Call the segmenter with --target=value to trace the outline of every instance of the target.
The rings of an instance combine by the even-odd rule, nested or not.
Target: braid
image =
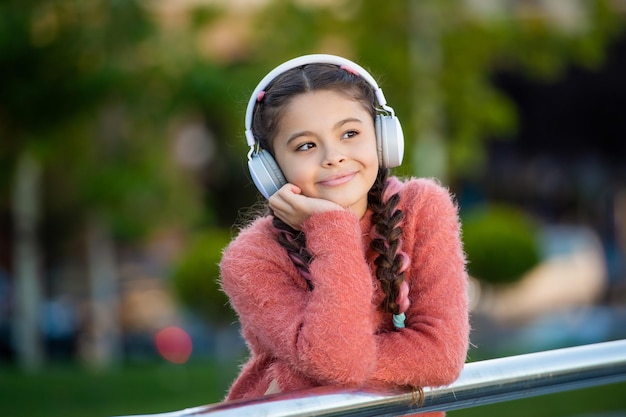
[[[306,238],[304,233],[297,231],[275,216],[273,218],[273,225],[278,231],[278,241],[287,251],[289,257],[292,261],[307,283],[309,290],[313,290],[313,285],[311,279],[309,268],[309,265],[312,259],[312,256],[306,248]]]
[[[374,237],[371,242],[370,246],[378,255],[375,261],[377,278],[381,283],[381,287],[386,296],[382,304],[383,311],[395,314],[403,313],[407,307],[407,302],[400,299],[406,298],[406,288],[403,292],[405,271],[408,264],[408,257],[401,249],[401,240],[402,230],[399,225],[403,218],[402,210],[396,209],[400,199],[398,191],[386,198],[385,193],[388,189],[388,183],[389,169],[380,169],[376,180],[368,195],[369,205],[373,212],[372,219]],[[306,237],[304,233],[297,231],[274,215],[273,225],[278,231],[278,241],[287,251],[289,257],[307,283],[308,289],[313,290],[309,267],[312,257],[306,247]]]
[[[396,208],[400,199],[399,193],[396,192],[387,198],[385,192],[389,192],[388,185],[389,169],[380,169],[375,183],[368,195],[369,206],[372,210],[373,238],[370,244],[371,249],[379,254],[374,263],[377,267],[376,275],[386,296],[382,304],[383,311],[395,314],[403,313],[408,306],[406,291],[402,291],[404,280],[405,271],[408,264],[408,257],[401,249],[401,239],[402,231],[400,224],[403,218],[403,212]]]

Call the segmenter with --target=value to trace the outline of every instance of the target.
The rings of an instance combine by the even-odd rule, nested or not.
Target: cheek
[[[279,164],[282,172],[288,182],[295,185],[299,186],[301,188],[306,185],[307,180],[309,180],[314,170],[307,165],[306,161],[302,160],[297,161],[297,163],[288,159],[283,158]]]
[[[371,165],[376,165],[378,168],[378,154],[376,138],[374,137],[371,141],[367,146],[366,149],[363,149],[364,155],[368,155],[366,159],[368,164]]]

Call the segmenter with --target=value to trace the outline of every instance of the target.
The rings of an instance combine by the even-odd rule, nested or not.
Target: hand
[[[328,200],[304,196],[300,188],[292,184],[287,183],[269,198],[269,206],[277,217],[296,230],[302,230],[302,223],[315,213],[336,210],[343,210],[343,207],[333,202]]]

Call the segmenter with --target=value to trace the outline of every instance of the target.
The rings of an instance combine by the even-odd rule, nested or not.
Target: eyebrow
[[[332,129],[339,129],[344,125],[351,122],[364,123],[361,119],[354,117],[349,117],[336,122]],[[310,136],[314,134],[310,131],[300,131],[296,132],[289,136],[286,142],[287,145],[294,140],[300,137],[305,136]]]

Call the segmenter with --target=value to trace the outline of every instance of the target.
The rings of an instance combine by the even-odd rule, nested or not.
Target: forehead
[[[288,102],[283,110],[280,125],[283,125],[298,121],[302,122],[311,119],[320,119],[325,120],[340,119],[349,114],[353,114],[372,113],[364,103],[345,91],[325,90],[316,90],[299,94],[295,96]]]

